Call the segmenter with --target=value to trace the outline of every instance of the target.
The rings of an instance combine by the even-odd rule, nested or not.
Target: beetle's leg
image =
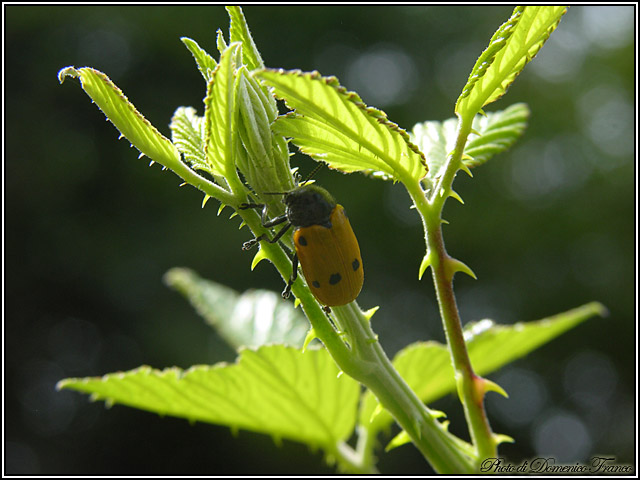
[[[298,261],[298,257],[295,253],[292,263],[292,273],[290,278],[285,288],[282,293],[282,297],[286,299],[290,296],[290,293],[293,282],[297,279]]]
[[[288,219],[286,214],[281,215],[270,220],[266,220],[266,206],[264,212],[263,210],[262,219],[262,224],[265,228],[269,228],[285,222]]]
[[[268,213],[266,204],[246,203],[241,203],[238,208],[241,209],[257,209],[262,208],[261,221],[263,227],[268,228],[272,227],[285,222],[287,218],[286,214],[274,218],[270,220],[267,217]],[[272,240],[268,240],[267,234],[263,234],[253,239],[248,241],[243,244],[243,250],[248,250],[258,244],[262,240],[266,239],[271,243],[277,242],[288,229],[291,225],[290,224],[281,229]]]
[[[287,218],[286,214],[276,217],[270,220],[268,218],[268,209],[267,205],[263,204],[251,203],[243,203],[238,206],[238,209],[258,209],[262,208],[261,217],[261,222],[264,227],[269,228],[284,222]]]
[[[267,235],[266,233],[244,243],[242,249],[244,250],[248,250],[258,244],[261,240],[265,240],[271,243],[277,243],[287,230],[291,227],[291,223],[288,223],[275,235],[273,239],[268,239]],[[275,225],[282,223],[288,219],[284,215],[284,218],[278,217],[272,221],[278,221],[271,225],[267,225],[267,227]]]
[[[238,206],[238,209],[244,210],[247,209],[262,209],[261,216],[261,221],[264,227],[265,223],[268,223],[267,216],[267,211],[268,209],[266,204],[250,203],[243,203]]]
[[[266,238],[266,234],[263,234],[250,240],[244,243],[242,247],[243,250],[248,250],[252,248],[265,238]]]

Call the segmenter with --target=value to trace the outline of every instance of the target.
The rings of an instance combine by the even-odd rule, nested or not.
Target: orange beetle
[[[271,220],[267,219],[267,207],[263,204],[244,203],[238,208],[262,208],[262,225],[267,228],[283,223],[288,222],[270,241],[264,234],[245,243],[242,248],[247,250],[263,239],[273,243],[277,242],[291,226],[295,227],[293,237],[296,253],[293,260],[293,271],[290,279],[282,294],[284,298],[289,297],[291,286],[297,277],[297,267],[299,261],[310,290],[320,303],[328,307],[344,305],[354,300],[360,293],[364,279],[363,266],[358,242],[343,207],[336,203],[327,190],[315,185],[304,185],[284,194],[283,201],[286,206],[285,214]]]

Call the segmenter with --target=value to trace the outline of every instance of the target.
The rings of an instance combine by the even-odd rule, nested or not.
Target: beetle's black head
[[[331,213],[335,207],[336,203],[332,196],[324,189],[316,185],[310,184],[298,188],[286,194],[283,200],[286,206],[286,212],[288,220],[296,227],[307,227],[313,225],[321,225],[328,228],[331,226],[330,219]]]

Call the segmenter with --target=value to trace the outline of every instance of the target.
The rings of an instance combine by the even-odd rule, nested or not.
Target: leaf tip
[[[604,318],[608,317],[610,313],[609,310],[606,306],[599,302],[592,302],[592,307],[597,314]]]
[[[60,84],[62,84],[67,77],[77,78],[80,75],[78,71],[75,67],[71,66],[68,66],[63,68],[59,71],[57,76]]]
[[[64,379],[57,382],[55,387],[56,391],[60,391],[65,388],[69,382],[69,379]]]

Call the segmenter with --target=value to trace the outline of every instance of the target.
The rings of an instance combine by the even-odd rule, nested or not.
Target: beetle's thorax
[[[283,200],[286,206],[286,214],[289,221],[296,227],[307,227],[313,225],[320,225],[330,228],[331,224],[330,219],[331,213],[336,205],[335,201],[331,195],[323,188],[313,185],[307,185],[301,187],[286,194]]]

